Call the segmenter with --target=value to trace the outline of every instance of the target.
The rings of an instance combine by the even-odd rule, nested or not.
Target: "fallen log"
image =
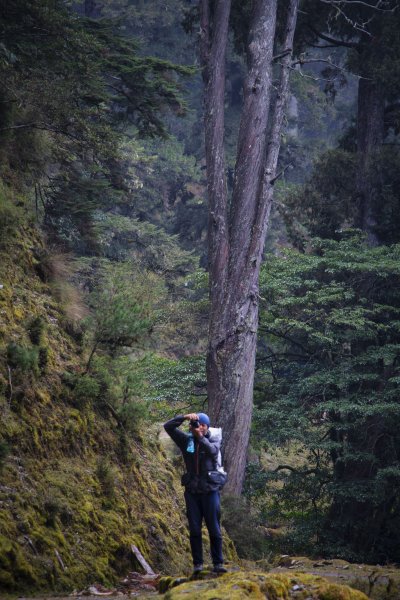
[[[156,575],[141,553],[137,547],[133,544],[131,544],[131,549],[140,564],[145,571],[147,575],[156,576]]]

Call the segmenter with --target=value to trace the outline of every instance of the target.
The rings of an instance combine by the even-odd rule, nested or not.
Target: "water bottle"
[[[187,452],[192,453],[196,452],[195,451],[193,435],[192,434],[188,434],[189,436],[189,438],[187,446]]]

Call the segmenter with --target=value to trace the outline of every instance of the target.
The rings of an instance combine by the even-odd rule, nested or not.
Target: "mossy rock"
[[[160,582],[163,592],[168,586],[168,590],[165,594],[165,600],[178,600],[183,597],[189,600],[238,600],[248,598],[263,600],[314,600],[368,600],[366,594],[343,585],[331,583],[321,577],[298,573],[294,573],[289,575],[283,574],[238,571],[233,573],[228,573],[220,577],[189,581],[180,584],[173,578],[166,578]]]

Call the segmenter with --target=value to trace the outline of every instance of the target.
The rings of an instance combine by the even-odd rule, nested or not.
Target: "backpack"
[[[221,488],[224,486],[227,480],[227,474],[224,468],[222,463],[222,459],[221,450],[219,450],[217,458],[216,471],[210,472],[208,474],[209,479],[219,484]],[[221,447],[222,441],[222,428],[209,427],[210,437],[210,442],[219,442]]]

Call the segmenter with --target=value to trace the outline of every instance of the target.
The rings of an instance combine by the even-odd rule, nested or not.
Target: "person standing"
[[[194,573],[200,572],[203,568],[203,553],[201,533],[203,518],[208,529],[214,573],[224,573],[228,571],[224,566],[222,551],[222,537],[220,523],[220,491],[221,485],[218,480],[217,463],[220,450],[220,439],[213,438],[209,430],[210,418],[204,413],[191,413],[184,415],[178,415],[164,424],[164,429],[180,449],[184,459],[186,471],[182,477],[182,483],[185,488],[184,494],[189,527],[190,541]],[[178,428],[186,421],[190,421],[188,434]]]

